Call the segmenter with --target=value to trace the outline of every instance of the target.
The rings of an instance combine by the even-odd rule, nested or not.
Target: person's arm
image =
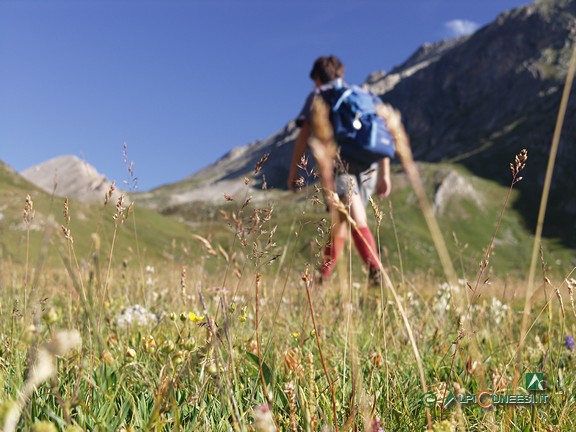
[[[392,188],[390,172],[390,158],[382,158],[378,163],[378,174],[376,186],[376,193],[378,198],[382,199],[389,196]]]
[[[384,119],[389,130],[395,142],[396,147],[396,151],[400,158],[402,157],[402,148],[408,148],[408,138],[401,120],[401,116],[399,112],[387,104],[377,104],[377,114]],[[390,166],[390,158],[383,158],[378,165],[378,176],[376,190],[378,197],[382,199],[390,195],[391,189]]]
[[[302,124],[300,132],[294,146],[288,179],[288,188],[293,191],[297,190],[296,182],[299,178],[298,173],[299,168],[298,167],[305,152],[308,145],[308,140],[310,136],[310,125],[307,121]]]

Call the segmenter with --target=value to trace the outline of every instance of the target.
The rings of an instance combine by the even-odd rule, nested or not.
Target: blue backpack
[[[340,156],[346,161],[369,165],[385,157],[393,158],[395,154],[395,147],[394,140],[384,120],[376,114],[376,95],[357,86],[350,87],[343,85],[330,88],[319,92],[330,109],[330,120],[334,130],[334,137],[336,142],[340,147]]]

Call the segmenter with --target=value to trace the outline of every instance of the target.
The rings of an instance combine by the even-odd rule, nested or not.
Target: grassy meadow
[[[378,286],[372,286],[354,251],[347,247],[332,279],[320,286],[314,277],[330,224],[315,185],[295,197],[268,195],[252,201],[247,193],[218,207],[197,205],[181,207],[172,218],[121,201],[91,208],[46,195],[10,177],[3,178],[0,277],[0,423],[5,431],[372,431],[436,430],[569,431],[576,429],[575,356],[576,310],[573,297],[576,281],[570,262],[575,254],[552,239],[543,239],[529,308],[525,308],[533,237],[523,228],[519,216],[507,207],[515,198],[513,188],[508,202],[506,189],[481,179],[470,180],[486,199],[480,207],[463,198],[447,203],[454,210],[438,215],[438,222],[454,269],[450,275],[424,219],[408,181],[397,172],[391,201],[375,205],[370,222],[380,245],[386,275]],[[423,164],[420,169],[432,195],[437,171]]]

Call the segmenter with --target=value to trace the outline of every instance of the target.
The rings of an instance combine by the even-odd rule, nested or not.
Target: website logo
[[[544,385],[543,387],[544,380],[543,373],[526,373],[526,390],[531,391],[544,391]]]
[[[467,393],[455,395],[452,391],[448,391],[443,394],[436,393],[431,391],[423,395],[422,401],[424,406],[428,408],[441,407],[445,410],[455,403],[463,406],[475,404],[483,408],[496,407],[500,405],[534,405],[547,404],[549,401],[549,395],[545,394],[526,393],[520,394],[509,394],[495,393],[487,389],[483,389],[474,394]],[[545,390],[545,382],[543,373],[538,372],[536,373],[528,373],[525,375],[526,391],[535,392],[541,392]]]

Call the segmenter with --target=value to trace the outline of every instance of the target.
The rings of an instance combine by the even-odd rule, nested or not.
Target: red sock
[[[346,241],[346,237],[334,237],[331,242],[329,241],[326,245],[324,251],[323,262],[321,268],[321,272],[324,279],[329,277],[344,246]]]
[[[356,249],[357,249],[363,261],[371,268],[380,268],[380,261],[375,240],[369,228],[367,227],[362,227],[352,231],[352,235]]]

